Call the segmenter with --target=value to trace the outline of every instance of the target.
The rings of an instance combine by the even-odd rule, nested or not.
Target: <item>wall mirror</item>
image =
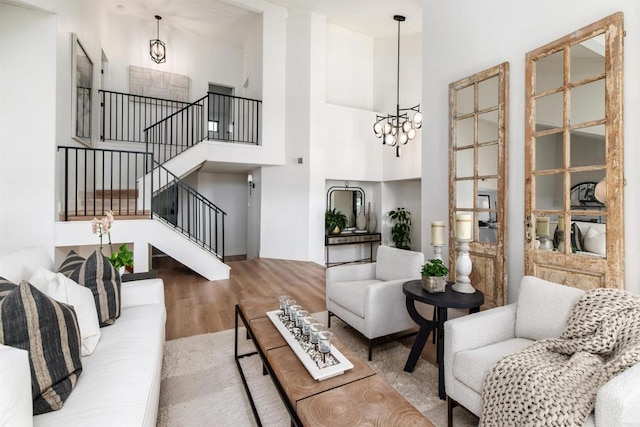
[[[473,265],[471,276],[472,285],[485,293],[485,307],[504,305],[506,301],[506,247],[505,238],[506,212],[504,196],[507,190],[507,131],[508,79],[509,63],[504,63],[497,66],[452,83],[449,87],[450,125],[450,172],[449,265],[453,279],[457,254],[455,235],[455,217],[458,212],[471,212],[474,218],[473,241],[470,246],[470,255]]]
[[[525,273],[583,289],[601,287],[623,287],[624,270],[623,195],[623,147],[622,114],[623,14],[616,13],[538,49],[526,54],[526,117],[525,212],[526,220]]]
[[[71,99],[72,111],[72,137],[85,144],[91,144],[92,126],[92,104],[93,70],[93,64],[86,51],[79,40],[76,34],[72,33],[72,68],[71,72],[72,76],[72,95]]]
[[[341,212],[347,216],[347,228],[355,227],[357,215],[364,209],[365,203],[365,193],[362,188],[350,186],[347,181],[343,187],[337,186],[330,187],[327,193],[327,209],[331,209],[336,208],[336,210]]]

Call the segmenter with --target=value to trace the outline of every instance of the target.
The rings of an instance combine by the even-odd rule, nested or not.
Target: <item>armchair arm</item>
[[[640,419],[640,388],[640,364],[636,364],[613,378],[602,386],[598,391],[596,399],[595,410],[596,426],[637,426]]]
[[[365,322],[366,336],[370,338],[375,338],[386,335],[399,332],[417,326],[410,317],[406,307],[406,298],[402,290],[403,284],[408,281],[413,280],[413,278],[404,278],[371,284],[367,287],[364,304]]]
[[[448,390],[453,390],[453,361],[456,353],[481,347],[516,337],[515,336],[516,304],[511,304],[449,320],[444,325],[444,351],[445,385]]]
[[[376,263],[367,263],[365,264],[358,264],[334,266],[327,269],[326,272],[326,283],[330,283],[348,281],[368,280],[375,279]]]
[[[157,279],[135,280],[136,281],[123,282],[121,288],[121,307],[123,308],[142,305],[153,304],[160,304],[165,305],[164,296],[164,284],[162,279],[156,278]]]

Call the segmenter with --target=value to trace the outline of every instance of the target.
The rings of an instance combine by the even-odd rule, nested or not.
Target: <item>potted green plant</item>
[[[327,209],[325,213],[325,229],[328,234],[340,234],[342,230],[346,227],[347,223],[347,219],[346,215],[341,212],[336,210],[336,208],[331,209]]]
[[[446,267],[441,259],[431,259],[424,264],[421,271],[422,277],[422,288],[426,291],[431,293],[438,292],[444,292],[446,285],[446,276],[450,270]]]
[[[112,252],[112,253],[109,259],[113,266],[117,270],[122,274],[124,269],[130,270],[133,266],[133,252],[128,249],[127,244],[122,244],[119,248],[119,252]]]
[[[397,210],[393,210],[389,212],[389,217],[394,223],[394,224],[391,230],[391,236],[396,248],[405,249],[410,249],[409,245],[411,242],[410,236],[411,224],[410,212],[406,210],[402,207],[398,207]]]

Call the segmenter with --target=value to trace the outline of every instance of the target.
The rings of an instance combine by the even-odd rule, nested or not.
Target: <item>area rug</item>
[[[159,409],[158,426],[252,426],[256,423],[234,359],[234,329],[220,332],[167,341],[165,346]],[[401,394],[438,427],[446,425],[446,403],[437,397],[437,368],[421,358],[412,374],[403,371],[410,349],[397,341],[374,347],[373,361],[367,363]],[[263,425],[269,427],[291,426],[287,412],[269,376],[263,375],[259,356],[240,359]],[[363,361],[367,359],[367,344],[363,337],[334,317],[330,330]],[[459,407],[454,409],[455,427],[477,426],[478,419]],[[244,329],[240,329],[241,354],[252,350],[251,341],[245,339]],[[326,324],[326,312],[315,315]]]

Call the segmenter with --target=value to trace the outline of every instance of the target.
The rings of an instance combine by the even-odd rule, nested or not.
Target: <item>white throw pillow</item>
[[[48,296],[60,302],[68,304],[74,307],[78,321],[81,335],[82,349],[81,356],[87,356],[92,354],[100,340],[101,334],[98,318],[93,295],[90,289],[80,285],[62,274],[53,272],[43,268],[39,268],[34,274],[29,281],[36,288]]]
[[[591,226],[584,237],[584,250],[590,252],[605,256],[606,256],[606,233],[601,233],[596,230]]]

